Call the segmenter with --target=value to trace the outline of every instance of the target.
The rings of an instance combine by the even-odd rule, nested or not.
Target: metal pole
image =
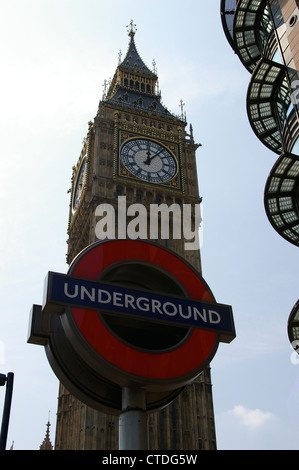
[[[122,412],[119,417],[119,450],[148,450],[148,423],[146,409],[146,395],[143,390],[133,389],[124,387],[122,390]]]
[[[10,372],[10,373],[7,374],[6,381],[6,390],[4,406],[2,421],[0,440],[0,450],[4,450],[6,449],[6,445],[8,430],[10,414],[12,395],[13,388],[14,374]]]

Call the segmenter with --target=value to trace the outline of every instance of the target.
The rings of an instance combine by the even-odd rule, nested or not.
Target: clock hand
[[[151,153],[150,150],[150,144],[148,140],[147,145],[147,150],[146,154],[147,156],[147,160],[146,160],[147,162],[150,158]]]
[[[147,158],[144,162],[144,164],[149,165],[150,165],[152,159],[159,155],[164,149],[162,148],[160,151],[152,156],[150,156],[150,152],[147,152]]]

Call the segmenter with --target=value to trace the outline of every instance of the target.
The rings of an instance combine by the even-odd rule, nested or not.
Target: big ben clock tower
[[[152,71],[144,64],[137,51],[135,43],[135,26],[132,21],[129,28],[129,46],[124,61],[120,60],[111,83],[105,85],[104,94],[94,121],[89,123],[88,132],[77,163],[73,168],[68,235],[68,245],[67,262],[71,262],[82,249],[96,241],[97,207],[102,204],[108,204],[115,209],[115,237],[122,238],[126,236],[119,224],[119,198],[128,206],[137,202],[149,210],[152,204],[182,207],[187,204],[191,207],[200,205],[195,156],[198,146],[193,139],[192,128],[186,133],[186,121],[184,116],[177,117],[168,111],[161,101],[156,70]],[[210,368],[206,369],[192,384],[187,386],[171,404],[161,410],[149,413],[149,448],[154,450],[208,450],[216,448],[214,417]],[[118,450],[118,417],[93,410],[72,396],[61,383],[59,392],[55,449],[60,450]],[[147,223],[147,238],[175,252],[201,272],[199,249],[185,249],[184,237],[151,237],[150,227]]]

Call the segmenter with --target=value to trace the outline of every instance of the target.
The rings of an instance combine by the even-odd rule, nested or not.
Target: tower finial
[[[128,26],[126,27],[131,29],[128,29],[128,33],[132,38],[134,37],[137,30],[136,25],[136,23],[135,25],[133,19],[131,19],[130,24],[131,25],[126,25]]]
[[[53,450],[53,447],[50,438],[50,433],[49,429],[51,424],[50,423],[50,412],[49,410],[48,420],[45,438],[44,439],[40,447],[40,450]]]
[[[119,66],[121,63],[122,53],[121,49],[118,54],[118,60],[119,58],[118,63]]]
[[[186,120],[186,112],[184,112],[184,108],[185,104],[182,99],[181,101],[180,99],[180,103],[179,105],[181,109],[181,118],[184,120]]]

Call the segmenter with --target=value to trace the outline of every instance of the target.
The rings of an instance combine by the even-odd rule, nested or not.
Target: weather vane
[[[131,25],[127,25],[127,28],[131,27],[130,28],[128,31],[129,35],[134,36],[137,30],[136,25],[135,23],[134,25],[133,19],[131,19],[130,24]]]

